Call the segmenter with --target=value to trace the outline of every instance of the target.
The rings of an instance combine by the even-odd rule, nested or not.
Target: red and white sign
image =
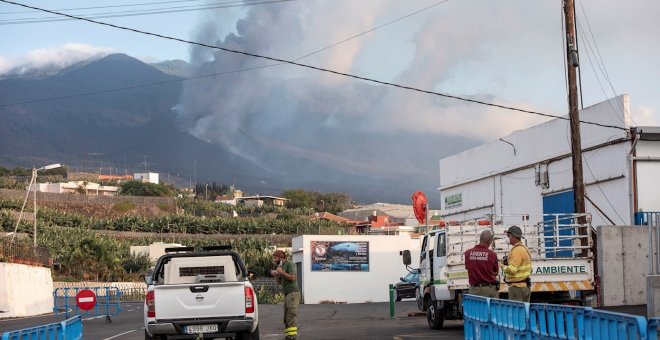
[[[93,308],[97,303],[97,299],[96,295],[93,290],[87,289],[83,289],[78,292],[76,296],[76,303],[79,308],[83,310],[89,310]]]

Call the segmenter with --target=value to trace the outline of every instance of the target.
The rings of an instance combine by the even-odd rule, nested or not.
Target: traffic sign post
[[[89,289],[83,289],[78,292],[76,296],[76,305],[81,309],[86,311],[91,309],[95,307],[97,302],[97,298],[95,292]]]

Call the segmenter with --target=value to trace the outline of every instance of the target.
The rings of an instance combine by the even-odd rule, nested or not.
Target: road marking
[[[113,339],[126,334],[134,332],[136,330],[129,330],[131,331],[124,332],[108,338],[103,339],[105,340],[108,340]]]
[[[82,320],[82,321],[86,321],[96,319],[105,317],[105,315],[101,315],[99,316],[91,317],[83,319]]]

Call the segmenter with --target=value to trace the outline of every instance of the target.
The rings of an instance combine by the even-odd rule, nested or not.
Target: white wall
[[[53,292],[53,282],[50,269],[48,268],[12,263],[0,263],[0,318],[11,317],[20,317],[44,314],[52,312],[54,307]]]
[[[157,173],[147,172],[149,173],[135,173],[133,179],[138,180],[145,181],[150,183],[157,184],[159,183],[159,174]]]
[[[411,250],[413,263],[413,267],[418,267],[419,251],[419,239],[412,239],[408,236],[398,235],[303,235],[292,239],[293,257],[294,263],[302,263],[302,273],[297,273],[302,276],[302,292],[305,304],[317,304],[323,301],[328,301],[352,303],[383,302],[389,301],[389,285],[398,282],[400,277],[407,273],[399,252],[406,249]],[[339,242],[362,241],[369,241],[369,272],[364,272],[333,271],[329,272],[311,272],[311,241],[335,241]]]
[[[660,182],[657,175],[660,174],[660,161],[636,161],[638,192],[638,211],[660,211]],[[637,144],[636,151],[636,157],[660,157],[660,142],[641,141]]]
[[[497,140],[440,160],[440,193],[442,204],[442,214],[448,220],[462,220],[482,218],[487,214],[508,215],[526,214],[537,216],[543,213],[543,196],[572,189],[572,164],[568,122],[556,119],[521,131],[517,131],[502,138],[513,144],[516,153],[511,145]],[[632,224],[630,217],[630,193],[627,155],[630,148],[630,141],[605,146],[583,153],[583,171],[587,195],[594,203],[586,202],[586,209],[593,217],[593,225],[612,224],[604,215],[617,224]],[[616,116],[612,112],[612,107],[606,102],[581,110],[581,119],[627,128],[628,117],[627,96],[623,96],[626,108]],[[626,137],[625,132],[618,129],[598,127],[582,124],[582,142],[583,148],[599,145],[617,139]],[[444,201],[446,196],[462,193],[463,203],[458,207],[446,208]],[[536,185],[536,173],[539,168],[548,172],[549,184],[547,188]],[[645,194],[644,199],[656,199],[659,195]],[[503,223],[517,223],[514,217],[509,220],[505,217]],[[551,158],[564,157],[548,163]],[[594,206],[598,207],[606,213],[600,213]]]

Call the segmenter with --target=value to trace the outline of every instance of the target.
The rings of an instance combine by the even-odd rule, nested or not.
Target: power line
[[[63,11],[86,10],[93,9],[114,8],[144,6],[163,4],[175,3],[190,2],[198,2],[204,0],[176,0],[172,1],[161,1],[157,2],[137,3],[133,4],[113,5],[100,6],[88,7],[68,8],[58,9],[52,9],[55,11]],[[24,11],[8,12],[0,13],[0,15],[15,14],[38,13],[42,13],[38,10],[32,10],[30,11]],[[254,0],[242,0],[246,2],[249,1],[256,1]],[[241,1],[233,1],[236,2],[243,2]]]
[[[99,13],[70,18],[47,17],[14,19],[0,20],[0,25],[31,24],[38,23],[67,21],[81,19],[91,19],[123,17],[140,16],[146,15],[175,13],[214,9],[225,8],[241,7],[276,3],[293,1],[297,0],[270,0],[261,2],[234,4],[238,1],[224,3],[220,3],[208,5],[190,6],[181,6],[158,9],[154,9],[126,11]],[[57,14],[58,12],[43,10],[48,12]],[[63,15],[68,16],[63,13],[58,14]]]
[[[531,114],[551,118],[555,118],[569,121],[568,117],[559,116],[528,110],[497,104],[482,101],[458,96],[441,93],[374,79],[341,72],[287,60],[227,48],[173,37],[108,23],[101,22],[86,18],[71,15],[5,0],[0,0],[2,2],[36,10],[40,10],[45,12],[92,23],[160,38],[219,50],[251,57],[264,59],[297,66],[365,81],[399,88],[417,92],[429,94],[471,103]],[[594,122],[580,121],[582,123],[628,131],[618,126],[603,124]]]
[[[188,77],[181,79],[145,84],[137,85],[133,86],[107,90],[82,93],[72,95],[53,97],[8,104],[2,104],[0,107],[5,107],[28,104],[43,102],[87,96],[92,95],[109,93],[152,86],[160,85],[191,80],[195,80],[222,75],[230,74],[276,66],[286,64],[284,63],[277,63],[273,64],[265,65],[236,70],[210,74],[194,77]],[[325,47],[304,55],[294,60],[297,61],[318,53],[343,43],[391,24],[412,16],[441,4],[448,2],[450,0],[445,0],[426,7],[380,25]],[[182,0],[185,1],[198,1],[196,0]]]

